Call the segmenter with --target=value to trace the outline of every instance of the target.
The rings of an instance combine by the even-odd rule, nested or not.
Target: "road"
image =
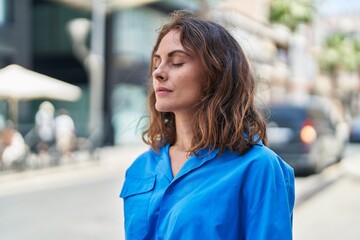
[[[294,213],[294,239],[297,240],[355,240],[360,239],[360,177],[355,178],[347,176],[340,179],[334,184],[307,201],[300,206],[297,206]]]
[[[35,239],[39,240],[46,239],[50,240],[64,239],[75,240],[86,239],[90,240],[111,239],[121,239],[121,206],[116,194],[119,190],[120,186],[120,181],[116,178],[109,178],[109,179],[88,183],[69,185],[69,186],[30,192],[4,197],[0,200],[0,212],[1,210],[0,222],[1,240],[18,240]]]
[[[300,188],[305,189],[313,189],[298,200],[294,213],[294,240],[355,240],[360,239],[360,149],[360,145],[350,145],[347,149],[345,157],[340,163],[328,168],[320,174],[301,179],[297,177],[296,181]],[[311,188],[306,186],[314,186]]]
[[[143,148],[134,147],[130,153],[121,149],[105,151],[101,155],[105,160],[61,167],[0,176],[0,240],[83,240],[102,240],[123,239],[122,201],[117,197],[123,181],[125,169],[131,161]],[[360,205],[360,160],[356,157],[360,152],[360,147],[356,146],[348,149],[346,161],[328,168],[320,174],[296,179],[297,202],[294,214],[294,240],[315,240],[360,239]],[[355,169],[359,165],[359,172]]]
[[[142,145],[126,149],[122,148],[112,148],[106,149],[99,155],[104,159],[97,162],[87,162],[52,168],[19,173],[6,174],[0,177],[0,240],[94,240],[123,239],[122,202],[118,196],[124,179],[125,170],[138,153],[146,150]]]

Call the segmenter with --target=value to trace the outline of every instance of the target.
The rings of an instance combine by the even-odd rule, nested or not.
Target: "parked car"
[[[267,129],[269,145],[282,159],[290,164],[294,169],[297,175],[306,175],[319,172],[325,167],[340,160],[342,157],[347,139],[342,126],[343,122],[340,114],[331,102],[321,98],[312,98],[300,103],[294,103],[288,102],[281,104],[273,104],[268,107],[268,119]]]
[[[351,121],[350,128],[350,132],[349,141],[352,143],[360,143],[360,117],[356,117]]]

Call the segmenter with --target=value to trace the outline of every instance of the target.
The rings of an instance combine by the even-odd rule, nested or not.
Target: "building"
[[[172,1],[168,0],[136,0],[130,1],[104,0],[0,0],[0,68],[12,63],[18,64],[36,71],[62,80],[80,86],[84,93],[81,99],[76,103],[54,102],[55,107],[67,107],[74,119],[80,136],[99,138],[99,144],[121,144],[136,143],[140,141],[139,136],[146,121],[146,98],[150,51],[155,40],[157,29],[172,10],[185,8],[199,11],[214,21],[218,21],[230,29],[242,45],[255,65],[262,82],[259,93],[265,102],[286,93],[286,85],[290,75],[290,63],[289,54],[291,34],[285,27],[269,25],[268,19],[268,0],[247,1],[217,0]],[[20,130],[24,135],[33,127],[33,120],[39,101],[29,101],[20,103]],[[2,102],[2,111],[6,113],[6,103]]]
[[[284,26],[280,25],[274,25],[270,24],[268,19],[269,11],[269,0],[248,1],[224,0],[210,7],[208,11],[209,18],[213,19],[221,23],[230,30],[237,39],[247,54],[256,72],[260,79],[260,85],[258,91],[258,97],[261,98],[261,102],[267,103],[271,101],[279,101],[287,94],[288,90],[289,81],[291,77],[291,68],[290,70],[291,58],[290,51],[292,38],[292,34],[290,30]]]
[[[319,13],[314,25],[315,38],[316,40],[314,44],[317,50],[317,53],[322,54],[325,40],[330,36],[334,34],[342,34],[360,39],[360,1],[355,1],[349,2],[345,5],[343,1],[337,0],[326,0],[318,2]],[[325,72],[319,72],[319,76],[317,80],[317,92],[322,95],[333,97],[335,97],[342,101],[350,115],[355,116],[360,115],[360,74],[359,69],[350,70],[342,69],[337,69],[334,77]],[[347,63],[353,63],[357,60],[350,57],[348,54],[342,53],[347,59]],[[349,48],[351,53],[357,53],[350,48]]]

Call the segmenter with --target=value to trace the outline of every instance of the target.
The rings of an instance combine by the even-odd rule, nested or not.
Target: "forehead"
[[[181,43],[180,38],[181,33],[180,32],[179,30],[171,30],[164,36],[160,42],[156,51],[156,54],[166,53],[175,49],[179,49],[184,50],[184,48]]]

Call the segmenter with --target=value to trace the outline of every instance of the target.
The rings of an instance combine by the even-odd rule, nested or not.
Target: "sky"
[[[354,13],[358,12],[360,16],[360,0],[317,0],[320,5],[320,12],[327,14],[350,13]]]

